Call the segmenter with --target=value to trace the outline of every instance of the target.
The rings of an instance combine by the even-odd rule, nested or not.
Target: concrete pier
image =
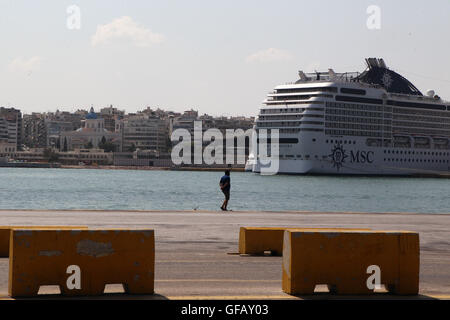
[[[86,210],[54,211],[0,210],[0,225],[86,225],[90,228],[151,228],[155,230],[156,249],[155,284],[155,296],[128,296],[121,294],[111,296],[119,298],[162,299],[259,299],[344,298],[323,293],[312,296],[294,297],[283,293],[281,289],[281,257],[269,256],[241,256],[237,254],[238,248],[239,228],[243,226],[268,227],[314,227],[367,228],[389,230],[406,230],[420,232],[420,296],[410,298],[429,299],[435,298],[450,299],[450,214],[378,213],[360,213],[270,212],[153,211],[90,211]],[[0,258],[0,297],[7,298],[8,278],[8,258]],[[397,299],[398,297],[380,293],[373,298],[388,298]],[[41,293],[56,293],[55,288],[42,288]],[[107,287],[107,292],[120,291],[120,286]]]

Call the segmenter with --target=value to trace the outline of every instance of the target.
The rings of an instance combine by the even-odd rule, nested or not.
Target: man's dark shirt
[[[228,181],[228,185],[221,190],[225,191],[230,191],[231,184],[231,180],[229,176],[225,175],[220,179],[220,184],[223,185],[227,183]]]

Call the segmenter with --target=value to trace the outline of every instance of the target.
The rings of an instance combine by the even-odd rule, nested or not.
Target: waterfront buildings
[[[167,152],[169,146],[168,133],[168,119],[160,118],[160,117],[142,112],[142,113],[131,115],[122,121],[122,127],[121,125],[123,144],[122,151],[135,151],[136,149],[143,150],[153,150],[159,152]]]
[[[110,106],[102,108],[96,113],[92,107],[89,112],[82,109],[72,112],[57,110],[53,112],[25,114],[22,119],[20,111],[12,108],[2,108],[0,115],[0,157],[31,162],[55,161],[67,164],[89,163],[127,165],[138,165],[171,166],[171,149],[176,142],[170,140],[173,130],[184,128],[194,135],[194,122],[201,123],[203,132],[211,128],[217,128],[223,133],[225,146],[225,130],[230,129],[241,129],[246,130],[252,127],[254,118],[236,117],[215,117],[205,114],[199,116],[198,111],[191,109],[181,113],[155,108],[146,107],[142,111],[126,114],[123,110]],[[51,153],[51,159],[47,156]]]
[[[48,152],[51,149],[41,148],[34,148],[26,151],[2,151],[0,148],[0,158],[5,162],[9,159],[26,162],[37,162],[41,163],[48,162],[55,162],[67,165],[109,165],[113,164],[113,152],[106,152],[101,149],[77,149],[65,152],[61,151],[53,151],[52,154],[53,159],[49,159]]]
[[[109,107],[103,108],[100,110],[100,114],[99,116],[104,119],[104,125],[105,129],[111,132],[115,132],[116,123],[121,119],[123,119],[125,112],[116,108],[114,108],[111,104]]]
[[[45,115],[38,113],[33,113],[30,115],[25,114],[23,117],[23,126],[22,130],[23,134],[23,144],[28,148],[37,148],[42,147],[42,148],[47,146],[47,133],[45,119]]]
[[[74,131],[81,127],[82,119],[85,117],[77,113],[61,112],[58,110],[53,113],[33,113],[30,115],[25,114],[23,117],[23,126],[22,130],[23,134],[23,143],[26,148],[40,148],[51,147],[60,149],[59,140],[60,140],[60,136],[63,132]]]
[[[0,107],[0,144],[4,146],[1,148],[15,148],[20,150],[22,145],[22,116],[20,110],[12,108],[8,108]]]

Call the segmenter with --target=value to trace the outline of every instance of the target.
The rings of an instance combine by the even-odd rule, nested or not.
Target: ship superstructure
[[[331,68],[326,72],[306,73],[299,71],[299,80],[294,83],[276,86],[268,95],[261,108],[255,124],[256,133],[263,129],[279,129],[279,166],[278,173],[312,174],[413,175],[448,173],[450,169],[450,103],[443,100],[430,89],[425,96],[407,79],[387,67],[383,59],[366,58],[367,68],[364,72],[335,73]],[[252,165],[253,172],[260,172],[261,165],[256,155]]]

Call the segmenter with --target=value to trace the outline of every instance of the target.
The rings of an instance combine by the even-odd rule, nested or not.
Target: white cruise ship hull
[[[295,146],[291,145],[280,146],[280,155],[277,174],[314,174],[337,175],[402,175],[409,176],[438,175],[450,173],[449,151],[411,148],[391,148],[367,147],[364,139],[352,137],[345,137],[333,138],[310,134],[301,136],[299,141],[312,141],[301,143]],[[252,172],[261,173],[261,167],[265,167],[258,161],[254,161]],[[285,155],[298,155],[304,156],[287,159]],[[343,152],[343,157],[332,157],[337,152]],[[309,155],[308,159],[304,158]]]

